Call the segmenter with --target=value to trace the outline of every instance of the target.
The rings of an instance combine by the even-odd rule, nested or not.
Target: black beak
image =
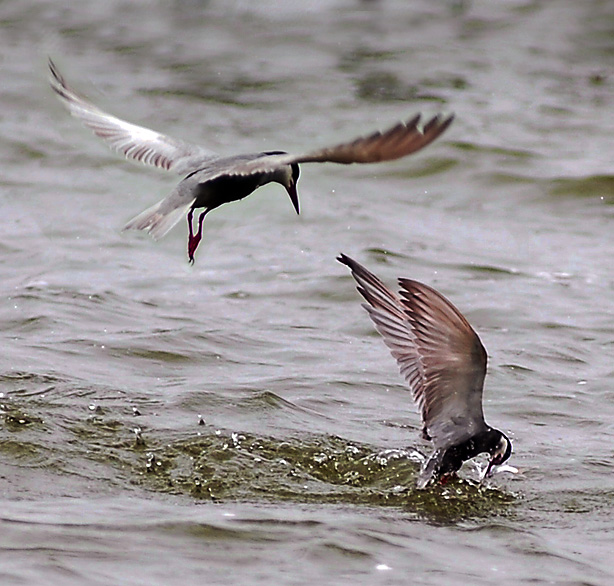
[[[297,193],[296,184],[293,184],[286,188],[295,210],[297,214],[300,214],[299,205],[298,195]]]

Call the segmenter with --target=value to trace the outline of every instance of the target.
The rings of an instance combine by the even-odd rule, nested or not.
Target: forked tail
[[[189,210],[193,202],[191,201],[183,206],[177,207],[168,211],[164,210],[166,200],[162,200],[153,206],[145,210],[132,219],[124,226],[123,230],[140,230],[148,232],[155,240],[159,239],[166,235],[171,229]]]

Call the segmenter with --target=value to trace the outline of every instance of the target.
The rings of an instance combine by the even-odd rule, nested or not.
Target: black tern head
[[[300,213],[300,209],[297,189],[297,185],[300,174],[300,169],[298,163],[292,163],[289,165],[283,166],[277,176],[279,178],[275,180],[285,188],[290,198],[297,215]],[[269,151],[261,153],[263,156],[286,155],[288,154],[283,151]]]
[[[438,292],[425,284],[409,279],[398,279],[401,288],[399,296],[391,291],[374,275],[354,260],[342,254],[337,259],[349,267],[357,284],[357,289],[367,302],[364,306],[399,366],[411,390],[422,416],[424,438],[433,441],[434,451],[422,469],[417,484],[419,489],[439,480],[444,482],[458,471],[464,462],[484,452],[491,456],[483,478],[492,476],[496,468],[508,459],[513,451],[511,441],[502,432],[488,426],[484,419],[482,403],[483,386],[486,373],[487,354],[478,336],[461,312]]]
[[[284,186],[298,214],[299,204],[296,184],[299,176],[299,163],[328,162],[343,164],[360,163],[372,163],[397,159],[418,151],[432,142],[445,131],[452,122],[453,116],[446,117],[436,116],[420,127],[419,114],[405,123],[400,123],[384,132],[379,132],[347,142],[297,155],[277,151],[222,157],[203,148],[124,121],[101,110],[71,88],[53,62],[49,60],[51,86],[71,114],[106,142],[114,150],[124,154],[127,158],[180,174],[184,177],[170,195],[131,220],[124,229],[146,231],[156,239],[161,238],[187,213],[189,233],[188,254],[191,263],[202,236],[202,225],[205,215],[222,204],[243,199],[261,186],[274,181]],[[203,209],[198,220],[198,230],[195,235],[193,228],[193,212],[199,208]]]

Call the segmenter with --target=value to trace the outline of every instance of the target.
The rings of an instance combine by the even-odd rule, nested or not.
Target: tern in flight
[[[49,59],[50,85],[71,114],[102,139],[114,150],[133,160],[179,174],[184,177],[169,195],[128,222],[124,229],[146,231],[155,239],[162,238],[186,213],[188,224],[188,256],[190,263],[194,263],[194,254],[201,240],[203,220],[210,211],[226,203],[243,199],[260,187],[271,182],[279,183],[285,188],[297,213],[299,213],[299,203],[296,185],[299,177],[299,163],[328,162],[343,164],[373,163],[398,159],[418,151],[432,142],[448,128],[453,120],[453,115],[446,117],[436,116],[421,126],[418,115],[383,132],[378,132],[346,142],[296,155],[280,151],[270,151],[228,156],[220,156],[204,148],[125,121],[103,111],[70,87],[54,63]],[[194,230],[193,215],[196,209],[202,209],[197,221],[198,227]]]

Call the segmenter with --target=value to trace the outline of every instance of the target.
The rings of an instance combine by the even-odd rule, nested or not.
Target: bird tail
[[[162,200],[139,214],[131,220],[124,226],[123,230],[140,230],[148,232],[155,240],[159,239],[166,235],[172,228],[190,208],[193,202],[191,201],[184,205],[170,210],[165,210],[163,205],[167,200]]]

